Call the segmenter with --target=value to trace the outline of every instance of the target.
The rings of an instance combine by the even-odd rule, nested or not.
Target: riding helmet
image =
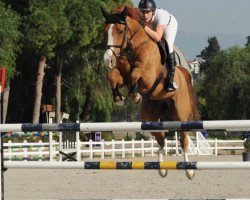
[[[147,11],[152,10],[153,12],[156,8],[156,4],[154,0],[141,0],[139,3],[138,7],[142,10]]]

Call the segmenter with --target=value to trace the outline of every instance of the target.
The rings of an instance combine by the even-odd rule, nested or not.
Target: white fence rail
[[[28,143],[27,140],[25,140],[21,143],[12,143],[12,141],[8,141],[8,143],[4,143],[4,159],[7,160],[48,160],[49,158],[50,153],[49,149],[50,147],[50,143],[44,143],[40,140],[39,142],[33,143]],[[55,159],[56,154],[56,150],[58,145],[59,144],[54,141],[52,143],[52,148],[54,157]]]
[[[245,140],[219,140],[215,138],[214,140],[207,140],[208,144],[209,142],[210,147],[213,151],[215,155],[218,155],[218,151],[221,150],[231,150],[231,154],[234,154],[235,150],[244,150],[244,144]]]
[[[32,158],[37,160],[54,159],[52,160],[59,159],[59,150],[60,150],[66,153],[72,152],[76,152],[77,158],[78,161],[86,159],[92,159],[96,157],[103,159],[108,158],[118,158],[133,157],[155,156],[158,150],[158,146],[156,141],[152,139],[147,141],[142,140],[138,141],[137,140],[127,141],[121,140],[123,141],[103,141],[97,142],[91,140],[87,142],[80,142],[76,145],[77,149],[60,149],[58,142],[53,141],[51,145],[52,152],[52,156],[50,156],[50,144],[41,142],[37,143],[28,143],[25,141],[22,143],[4,143],[4,156],[5,160],[32,160]],[[231,153],[234,154],[236,150],[243,150],[244,148],[243,144],[244,140],[216,140],[206,140],[210,147],[211,153],[218,155],[220,150],[231,150]],[[164,150],[166,155],[168,154],[175,155],[181,155],[181,149],[180,144],[178,140],[166,140],[166,145]],[[194,145],[190,147],[193,150],[189,152],[193,155],[205,155],[197,149],[197,144],[202,145],[195,140],[192,140]]]

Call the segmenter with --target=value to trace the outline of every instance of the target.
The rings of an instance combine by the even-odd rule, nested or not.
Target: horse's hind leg
[[[141,107],[140,111],[141,115],[143,121],[159,121],[162,116],[163,116],[165,111],[166,111],[166,104],[160,102],[154,101],[142,101]],[[159,162],[163,162],[163,151],[165,144],[165,136],[164,132],[152,132],[151,134],[154,136],[159,146],[158,156],[158,160]],[[168,171],[166,170],[158,170],[159,175],[162,177],[166,177]]]
[[[158,155],[158,160],[159,162],[163,162],[163,160],[164,162],[163,157],[165,142],[165,133],[163,132],[153,132],[155,133],[151,133],[155,138],[159,146]],[[167,170],[160,170],[162,169],[158,170],[159,175],[162,177],[166,177],[168,172]]]
[[[187,154],[189,145],[188,134],[185,132],[181,132],[180,138],[181,137],[180,141],[184,157],[184,162],[189,162],[188,156]],[[186,176],[191,180],[193,179],[195,175],[195,171],[193,170],[186,170]]]
[[[192,107],[190,103],[191,100],[188,98],[189,96],[188,94],[182,93],[179,90],[179,94],[175,101],[176,114],[175,115],[174,119],[180,121],[187,121],[192,120],[191,115],[190,115],[192,112],[191,107]],[[184,155],[184,160],[185,162],[189,162],[188,155],[189,142],[189,138],[187,132],[181,131],[180,134],[180,141],[182,149],[183,157]],[[186,176],[191,180],[194,178],[195,172],[194,170],[186,170]]]

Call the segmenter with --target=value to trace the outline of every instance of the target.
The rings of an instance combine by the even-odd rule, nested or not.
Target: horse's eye
[[[118,30],[118,34],[123,34],[123,30]]]

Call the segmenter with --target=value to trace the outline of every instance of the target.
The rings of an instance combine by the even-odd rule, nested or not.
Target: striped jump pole
[[[250,131],[250,120],[226,120],[222,121],[190,121],[184,122],[180,121],[162,122],[114,122],[92,123],[72,123],[50,124],[33,124],[29,123],[17,124],[0,124],[0,132],[17,132],[46,131],[69,131],[76,132],[81,131],[85,132],[96,131],[121,131],[125,132],[129,131],[134,132],[138,131],[149,132],[156,132],[169,130],[170,131],[186,131],[209,130],[215,130],[238,131]]]
[[[248,170],[250,169],[250,162],[176,162],[172,161],[164,162],[109,162],[45,162],[38,162],[34,161],[26,162],[19,161],[11,162],[4,162],[5,168],[10,169],[74,169],[97,170],[156,170],[160,169],[175,170],[186,170],[190,169],[197,170]]]
[[[48,156],[35,156],[29,155],[31,156],[13,156],[10,158],[6,157],[8,158],[3,158],[4,161],[41,161],[39,160],[45,161],[45,160],[49,161],[50,157]]]

